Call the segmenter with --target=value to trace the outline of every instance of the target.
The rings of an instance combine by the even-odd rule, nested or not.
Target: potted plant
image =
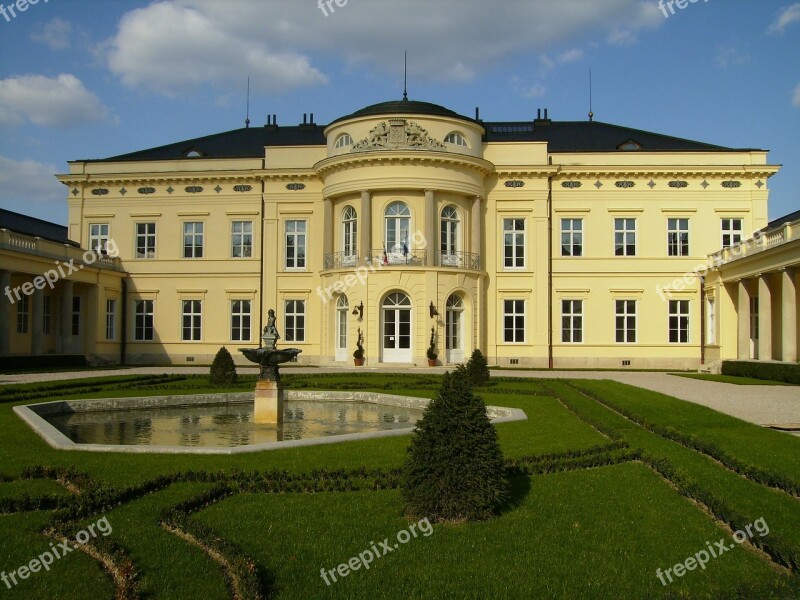
[[[426,352],[427,360],[428,358],[428,366],[431,367],[436,366],[436,363],[438,355],[435,348],[435,330],[432,326],[431,332],[431,336],[429,346]]]
[[[353,354],[354,362],[354,366],[363,366],[364,362],[364,355],[365,353],[363,345],[363,335],[361,330],[359,327],[356,348]]]

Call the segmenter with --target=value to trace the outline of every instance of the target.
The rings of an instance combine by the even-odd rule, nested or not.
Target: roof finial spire
[[[592,122],[594,115],[592,108],[592,71],[590,68],[589,73],[589,112],[588,117],[589,115],[589,121]]]
[[[249,118],[250,98],[250,78],[248,75],[247,84],[247,103],[246,118],[245,125],[246,123],[246,128],[249,128],[251,122]]]
[[[406,101],[408,100],[407,85],[407,49],[404,53],[404,87],[403,100]]]

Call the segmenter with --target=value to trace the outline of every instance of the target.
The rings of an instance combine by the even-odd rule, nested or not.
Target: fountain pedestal
[[[254,422],[259,424],[270,423],[279,424],[283,423],[284,401],[284,391],[280,381],[262,380],[258,380],[255,387],[254,410]]]

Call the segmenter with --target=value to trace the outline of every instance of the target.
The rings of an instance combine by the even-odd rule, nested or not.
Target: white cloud
[[[474,0],[352,0],[325,15],[314,1],[290,2],[283,0],[163,0],[125,14],[114,37],[103,47],[109,67],[127,86],[151,89],[168,94],[188,93],[198,86],[211,85],[221,89],[240,83],[250,74],[254,88],[273,92],[326,83],[326,78],[312,56],[344,61],[348,67],[358,67],[397,74],[402,71],[402,51],[409,50],[409,77],[431,81],[467,81],[475,79],[482,71],[518,52],[542,53],[579,35],[603,39],[623,22],[629,35],[664,22],[650,0],[608,0],[602,3],[591,0],[505,0],[499,3]],[[564,60],[580,60],[578,54],[566,56]]]
[[[6,207],[15,206],[21,208],[20,212],[30,212],[25,208],[26,204],[44,204],[63,205],[66,197],[66,188],[53,177],[57,170],[53,165],[44,164],[31,160],[18,161],[0,155],[0,205]]]
[[[741,65],[750,62],[750,55],[740,53],[738,49],[733,47],[718,46],[715,59],[718,67],[725,68]]]
[[[800,84],[798,84],[795,89],[794,91],[793,100],[793,105],[796,107],[800,108]]]
[[[527,98],[533,98],[542,97],[546,95],[546,86],[540,83],[536,83],[528,87],[522,91],[522,95]]]
[[[776,33],[783,34],[787,27],[796,22],[800,21],[800,2],[791,5],[782,10],[775,20],[770,26],[767,33]]]
[[[108,111],[94,94],[87,90],[79,79],[70,74],[60,74],[55,79],[39,75],[30,75],[11,77],[0,81],[0,124],[18,124],[29,122],[42,126],[65,126],[81,123],[102,121],[108,119]]]
[[[71,36],[73,32],[72,24],[67,20],[56,17],[36,29],[31,35],[31,40],[43,43],[53,49],[64,49],[71,47]]]

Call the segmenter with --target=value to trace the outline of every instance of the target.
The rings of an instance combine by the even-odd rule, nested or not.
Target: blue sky
[[[0,207],[65,224],[67,192],[51,175],[66,172],[68,160],[106,157],[244,126],[247,75],[252,77],[251,118],[254,127],[265,124],[267,114],[278,114],[278,124],[298,124],[306,111],[324,124],[369,104],[402,97],[403,51],[409,50],[409,97],[442,104],[470,117],[478,105],[485,120],[531,119],[541,106],[556,120],[580,120],[588,118],[588,69],[594,72],[594,119],[726,146],[770,149],[770,162],[784,167],[770,182],[770,218],[775,218],[800,208],[800,2],[773,0],[680,0],[686,7],[660,10],[657,0],[337,0],[321,11],[317,0],[169,0],[158,2],[115,0],[42,0],[11,16],[11,0],[0,0],[8,17],[0,17]]]

